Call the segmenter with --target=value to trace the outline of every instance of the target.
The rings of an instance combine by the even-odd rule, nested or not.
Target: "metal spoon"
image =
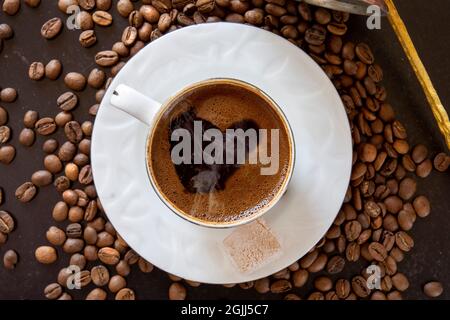
[[[367,15],[371,13],[367,10],[369,6],[374,5],[379,6],[383,14],[387,14],[387,9],[385,5],[384,0],[302,0],[306,3],[327,8],[339,11],[347,12],[360,15]]]

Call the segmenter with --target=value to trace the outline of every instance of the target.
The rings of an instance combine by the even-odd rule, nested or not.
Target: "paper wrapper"
[[[223,242],[226,251],[236,268],[243,273],[250,273],[268,264],[281,254],[281,246],[276,236],[262,219],[259,219],[254,222],[241,226],[231,233]]]

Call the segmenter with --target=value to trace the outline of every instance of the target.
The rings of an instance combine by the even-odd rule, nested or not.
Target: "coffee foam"
[[[254,214],[269,204],[278,193],[285,180],[291,160],[287,130],[279,116],[264,99],[249,90],[230,84],[220,85],[214,84],[183,94],[171,103],[159,120],[153,135],[149,152],[151,171],[157,187],[165,197],[173,206],[187,214],[199,219],[214,222],[229,222],[236,221]],[[170,157],[169,127],[172,120],[193,105],[197,116],[214,124],[223,132],[235,122],[250,119],[256,122],[260,129],[280,129],[280,169],[276,175],[266,176],[260,174],[261,164],[244,164],[232,174],[226,182],[225,189],[204,194],[187,192],[181,183]]]

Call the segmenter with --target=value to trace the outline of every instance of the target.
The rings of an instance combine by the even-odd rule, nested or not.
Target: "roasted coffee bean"
[[[110,9],[112,4],[112,0],[96,0],[96,7],[97,9],[106,11]]]
[[[41,34],[44,38],[48,39],[52,39],[56,37],[61,31],[63,27],[63,24],[60,18],[53,18],[44,23],[41,29]]]
[[[0,163],[5,164],[10,164],[13,160],[15,157],[16,152],[14,147],[9,145],[5,145],[7,146],[1,146],[0,149]]]
[[[112,246],[114,242],[114,237],[105,231],[99,233],[97,238],[96,245],[97,247],[101,248],[105,247]]]
[[[101,70],[97,68],[94,68],[90,73],[88,77],[88,84],[92,87],[96,89],[98,89],[102,87],[106,79],[106,74]]]
[[[124,277],[128,276],[131,271],[130,267],[127,262],[123,261],[125,260],[120,260],[120,261],[116,266],[115,268],[117,273],[122,276]]]
[[[429,200],[424,196],[419,196],[415,198],[413,202],[414,209],[417,215],[418,216],[422,218],[423,218],[429,215],[431,210]]]
[[[326,292],[332,289],[333,285],[333,283],[331,279],[327,277],[323,276],[319,276],[321,277],[317,277],[314,281],[314,287],[318,290],[324,292]]]
[[[72,181],[76,181],[78,178],[79,170],[77,165],[73,163],[70,163],[66,164],[64,172],[67,178]]]
[[[347,260],[351,262],[354,262],[358,260],[360,256],[360,246],[358,243],[354,242],[350,242],[347,246],[346,250],[345,251]]]
[[[8,114],[6,110],[2,107],[0,105],[0,125],[5,125],[7,123],[8,119]]]
[[[126,287],[126,282],[125,278],[119,275],[114,275],[114,276],[110,278],[108,285],[108,290],[109,288],[110,292],[115,293]]]
[[[55,117],[55,122],[58,127],[64,127],[68,122],[72,120],[73,116],[71,112],[61,111]]]
[[[310,300],[317,300],[315,301],[325,300],[325,298],[323,294],[324,293],[318,292],[314,292],[310,294],[307,299]]]
[[[88,204],[86,209],[85,212],[84,220],[90,222],[88,221],[92,221],[95,217],[97,213],[98,208],[97,203],[95,200],[91,200]]]
[[[47,240],[52,244],[56,246],[62,246],[66,239],[66,235],[63,230],[60,229],[54,226],[52,226],[47,230],[46,235]]]
[[[8,15],[12,16],[16,14],[19,11],[20,7],[20,0],[4,0],[2,8],[4,13],[5,12]]]
[[[56,128],[56,125],[54,119],[49,117],[45,117],[38,120],[35,124],[35,128],[38,134],[46,136],[51,134],[55,132]]]
[[[344,268],[345,264],[345,260],[340,256],[334,256],[328,261],[327,266],[326,268],[328,273],[332,274],[336,274],[341,272]]]
[[[352,241],[356,240],[359,236],[361,232],[362,228],[360,223],[358,221],[354,220],[347,223],[346,222],[345,229],[345,234],[348,241]]]
[[[318,25],[314,25],[306,31],[305,36],[305,41],[310,44],[319,46],[323,44],[325,40],[326,36],[326,31],[322,26]]]
[[[322,271],[325,267],[328,259],[326,254],[319,254],[317,258],[311,265],[307,268],[308,272],[314,273]]]
[[[80,238],[83,232],[82,227],[79,223],[70,223],[66,228],[66,234],[68,238]]]
[[[57,98],[57,106],[64,111],[68,111],[72,110],[77,106],[78,102],[78,98],[76,94],[72,92],[69,91],[64,93]]]
[[[110,280],[110,277],[108,269],[106,267],[102,265],[97,265],[99,266],[94,266],[91,270],[91,277],[92,281],[96,286],[100,287],[104,286],[108,284]]]
[[[309,274],[308,271],[304,270],[305,269],[302,269],[295,271],[292,276],[293,285],[296,287],[303,287],[306,283],[308,279]]]
[[[69,266],[70,265],[79,267],[82,271],[86,265],[86,259],[82,254],[78,253],[74,253],[70,258]],[[91,274],[92,276],[92,272],[91,270]]]
[[[10,139],[11,135],[11,131],[9,127],[7,126],[0,126],[0,144],[6,143]]]
[[[110,265],[115,265],[119,262],[120,258],[120,255],[118,251],[110,247],[104,247],[99,250],[98,254],[98,258],[104,263]]]
[[[84,270],[77,272],[68,277],[67,281],[69,282],[67,283],[78,283],[78,285],[82,288],[86,286],[91,282],[91,278],[90,271],[88,270]]]
[[[84,241],[81,239],[71,238],[67,238],[62,248],[65,253],[74,254],[72,253],[77,253],[82,251],[84,246]]]
[[[77,206],[74,206],[69,209],[68,217],[69,221],[74,222],[81,222],[83,219],[84,215],[84,211],[81,207]]]
[[[73,144],[78,143],[82,140],[83,136],[83,131],[82,133],[81,127],[79,123],[75,121],[70,121],[65,125],[64,130],[66,137],[70,142],[75,143]]]
[[[31,182],[25,182],[25,183],[21,185],[16,189],[15,194],[16,199],[24,203],[31,201],[33,199],[37,192],[36,186]]]
[[[58,147],[58,141],[54,139],[47,139],[43,144],[42,149],[45,153],[50,154],[56,151]]]
[[[117,10],[118,12],[121,16],[126,18],[134,9],[133,4],[130,0],[119,0],[117,4]],[[153,0],[152,3],[154,2]]]
[[[400,231],[395,234],[396,242],[396,244],[401,250],[406,252],[410,251],[413,247],[414,245],[414,241],[407,233],[403,231]]]
[[[51,184],[53,180],[53,178],[52,173],[46,170],[40,170],[33,173],[33,175],[31,177],[31,181],[35,186],[39,187],[43,187]]]
[[[427,147],[422,144],[419,144],[415,146],[412,151],[411,156],[413,160],[416,164],[420,164],[422,162],[426,159],[428,155],[428,151]]]
[[[57,191],[61,193],[62,193],[69,188],[70,188],[70,181],[67,177],[63,176],[59,176],[61,177],[56,178],[54,182],[54,185]]]
[[[442,283],[437,281],[432,281],[427,283],[426,283],[423,288],[424,293],[429,297],[432,298],[436,298],[442,295],[444,289]]]
[[[185,300],[187,295],[185,287],[180,283],[179,282],[175,282],[170,285],[169,290],[168,296],[170,300]]]
[[[344,279],[340,279],[336,281],[335,290],[336,294],[340,299],[344,299],[347,298],[350,293],[351,287],[350,283],[348,280]]]
[[[78,179],[80,183],[86,185],[92,183],[93,179],[91,166],[89,165],[85,165],[80,171],[79,177]]]
[[[94,0],[78,0],[78,3],[80,7],[87,11],[92,10],[95,6],[96,5],[96,1]]]
[[[92,19],[92,17],[88,12],[84,11],[80,11],[76,16],[75,20],[78,27],[82,30],[90,30],[94,28],[94,23]]]
[[[66,141],[60,148],[58,152],[58,157],[59,157],[61,161],[68,161],[72,160],[76,153],[77,148],[76,147],[72,142]]]
[[[8,234],[14,230],[15,224],[13,219],[11,215],[5,211],[0,211],[0,233],[7,234]]]
[[[82,74],[75,72],[70,72],[65,76],[64,81],[65,85],[71,90],[80,91],[84,89],[86,85],[86,79]]]
[[[11,270],[15,268],[19,258],[17,254],[14,250],[10,250],[6,251],[3,257],[3,264],[6,269]]]
[[[407,154],[402,157],[402,164],[405,170],[406,170],[410,172],[414,172],[416,170],[416,166],[411,157]]]
[[[450,156],[449,156],[445,153],[438,153],[434,159],[434,166],[437,171],[441,172],[445,172],[447,171],[450,164]]]
[[[11,103],[15,101],[18,95],[16,90],[13,88],[5,88],[0,91],[0,101]]]
[[[63,290],[60,284],[56,283],[52,283],[48,285],[47,285],[44,290],[44,294],[47,299],[54,300],[59,298],[62,294]]]
[[[128,288],[122,288],[122,289],[118,291],[115,297],[115,300],[135,300],[135,295],[134,291]]]
[[[414,195],[416,191],[416,187],[417,185],[415,181],[411,178],[404,178],[400,183],[398,195],[404,200],[408,200],[411,199]]]
[[[95,11],[92,15],[92,18],[95,24],[96,24],[103,27],[111,25],[113,21],[113,17],[108,12],[101,10],[97,10],[99,11]]]
[[[358,297],[365,298],[369,296],[371,290],[367,287],[366,280],[364,277],[360,276],[357,276],[352,279],[351,286],[354,292]]]
[[[1,24],[0,25],[0,40],[7,40],[13,37],[14,33],[14,32],[10,25],[3,23]]]
[[[107,296],[107,295],[106,291],[100,288],[96,288],[91,291],[90,291],[86,297],[86,300],[106,300]]]
[[[421,163],[417,165],[416,170],[416,175],[422,178],[426,178],[431,172],[433,168],[433,165],[431,160],[430,159],[426,159]]]
[[[250,24],[258,26],[262,24],[264,20],[264,12],[263,10],[258,8],[255,8],[246,12],[245,11],[244,17],[245,21]]]
[[[45,72],[45,68],[42,62],[33,62],[30,66],[28,71],[28,75],[31,80],[35,80],[36,81],[41,80],[44,76]]]
[[[105,67],[109,67],[114,65],[118,62],[119,58],[118,54],[114,51],[110,51],[106,50],[108,51],[102,51],[96,54],[95,58],[95,62],[100,66]]]
[[[96,35],[94,30],[86,30],[82,32],[79,37],[79,42],[83,48],[88,48],[94,45],[97,41]]]
[[[371,256],[377,261],[383,261],[387,258],[388,254],[386,248],[380,243],[376,242],[372,242],[368,247],[368,250]]]
[[[35,257],[37,261],[43,264],[50,264],[54,263],[57,259],[57,254],[56,250],[52,247],[48,246],[39,246],[35,251]]]
[[[132,26],[127,26],[124,30],[122,34],[122,38],[121,39],[123,43],[127,46],[132,46],[136,41],[138,36],[138,32],[136,28]]]
[[[407,231],[411,230],[415,221],[416,217],[415,213],[410,211],[405,210],[401,210],[398,215],[398,221],[399,225],[402,230]]]
[[[48,79],[52,80],[56,80],[59,76],[61,73],[62,69],[62,65],[60,61],[55,59],[54,59],[47,63],[47,64],[45,67],[45,75]]]
[[[392,277],[392,283],[396,290],[397,288],[397,290],[402,292],[409,288],[409,282],[405,275],[401,273],[398,273],[393,276]]]

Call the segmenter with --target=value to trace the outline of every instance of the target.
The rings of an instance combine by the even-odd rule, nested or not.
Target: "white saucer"
[[[321,238],[332,223],[341,205],[348,185],[351,169],[352,150],[350,129],[345,111],[339,96],[332,84],[320,67],[300,49],[277,35],[254,27],[229,23],[216,23],[191,26],[170,33],[149,44],[128,62],[109,87],[96,118],[92,142],[92,167],[97,191],[107,215],[119,233],[136,252],[159,268],[186,279],[207,283],[238,283],[265,277],[286,267],[307,253]],[[224,250],[222,240],[234,230],[229,229],[219,230],[197,226],[180,218],[164,205],[153,190],[147,175],[145,161],[146,125],[110,105],[110,95],[117,84],[124,83],[161,102],[187,85],[206,79],[218,77],[234,78],[249,82],[263,90],[281,106],[292,128],[297,150],[294,173],[287,192],[276,206],[264,215],[264,219],[279,238],[283,252],[278,259],[249,274],[241,274],[235,268]]]

